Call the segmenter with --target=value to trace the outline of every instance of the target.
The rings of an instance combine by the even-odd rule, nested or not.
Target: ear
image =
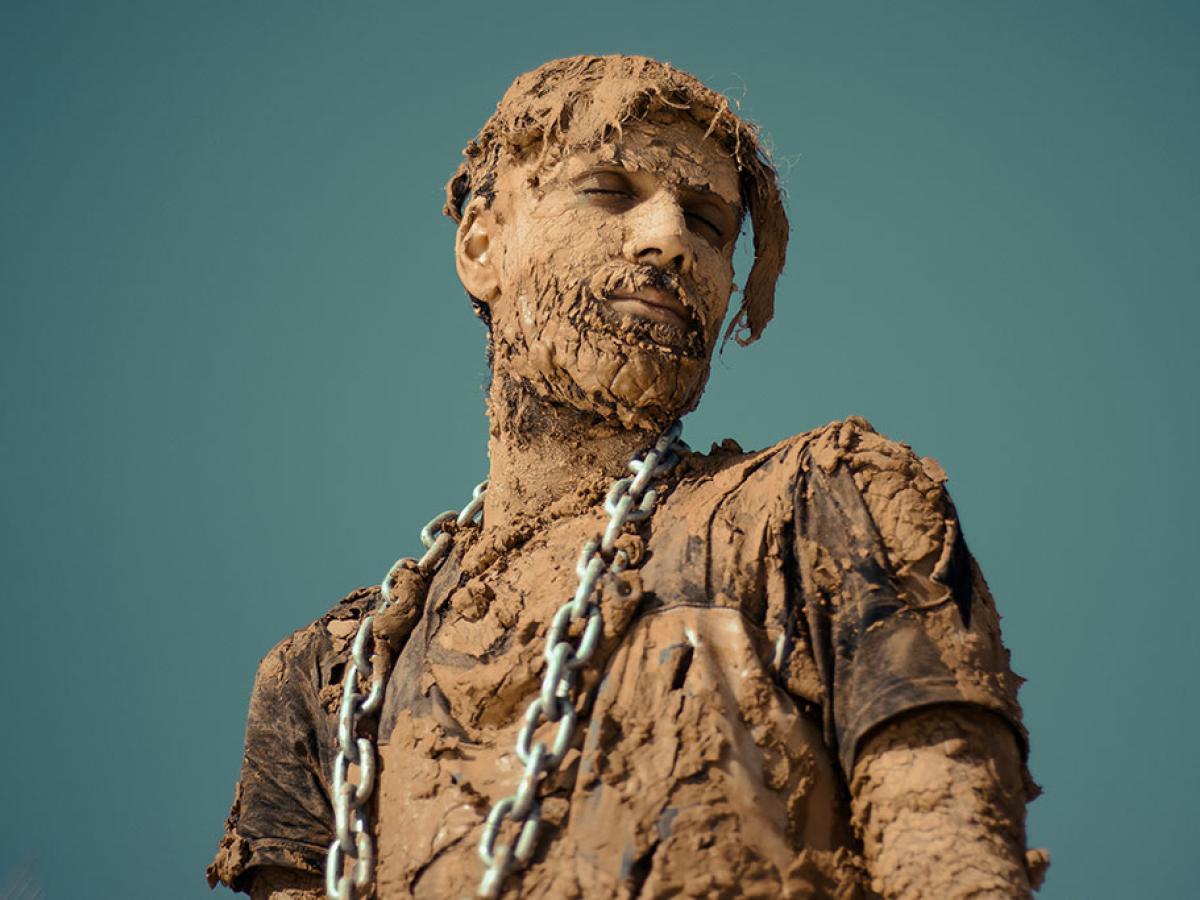
[[[465,211],[457,232],[455,249],[456,269],[461,282],[471,296],[485,303],[491,304],[500,294],[499,239],[499,225],[493,211],[485,205],[484,199],[476,197],[472,200]]]

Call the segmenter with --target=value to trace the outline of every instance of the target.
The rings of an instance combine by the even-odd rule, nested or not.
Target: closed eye
[[[611,170],[596,170],[585,174],[575,182],[575,190],[582,195],[608,199],[636,199],[636,194],[635,188],[626,175],[619,171]]]
[[[739,217],[736,211],[725,202],[706,190],[682,191],[682,197],[685,215],[692,227],[717,249],[724,247],[736,233]]]
[[[688,220],[699,224],[717,237],[721,237],[723,233],[720,227],[701,214],[693,212],[686,212],[686,216]]]

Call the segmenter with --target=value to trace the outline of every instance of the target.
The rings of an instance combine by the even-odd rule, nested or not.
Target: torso
[[[606,637],[596,665],[583,680],[582,714],[573,748],[541,791],[543,824],[533,863],[506,883],[524,897],[622,896],[825,896],[852,854],[843,781],[822,738],[820,719],[803,695],[815,676],[798,663],[792,627],[796,588],[787,536],[791,512],[787,481],[795,466],[776,456],[715,455],[692,465],[629,546],[637,564],[601,592]],[[483,819],[493,802],[515,791],[522,770],[513,749],[525,708],[540,688],[546,629],[557,607],[575,591],[575,562],[585,540],[601,532],[606,516],[599,510],[554,522],[503,561],[470,579],[462,574],[463,552],[456,550],[434,582],[425,614],[395,665],[381,725],[377,876],[379,897],[472,897],[483,870],[477,851]],[[548,742],[554,724],[538,734]]]

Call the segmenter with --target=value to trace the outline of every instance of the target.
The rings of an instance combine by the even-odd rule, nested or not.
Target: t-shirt
[[[505,882],[515,896],[777,896],[850,898],[868,896],[849,810],[848,779],[865,735],[900,714],[939,703],[971,704],[1003,717],[1026,747],[1016,689],[991,595],[967,548],[939,466],[852,417],[748,455],[729,442],[707,454],[689,454],[663,485],[653,517],[621,538],[632,567],[601,583],[604,635],[596,661],[579,676],[579,723],[571,748],[540,790],[542,825],[534,859]],[[395,661],[380,717],[376,879],[379,897],[469,897],[483,872],[476,853],[483,821],[495,801],[515,791],[523,769],[513,749],[526,707],[540,688],[547,628],[555,610],[575,591],[578,550],[607,520],[601,509],[548,522],[516,551],[482,567],[483,550],[462,539],[432,582],[423,615]],[[250,706],[241,780],[222,846],[208,876],[239,889],[254,866],[279,865],[319,873],[332,835],[331,773],[341,679],[357,622],[378,594],[360,590],[270,652],[260,666]],[[548,744],[557,725],[546,723],[537,735]]]

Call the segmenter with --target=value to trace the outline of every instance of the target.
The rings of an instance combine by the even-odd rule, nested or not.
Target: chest
[[[423,659],[410,669],[417,695],[433,698],[469,731],[510,722],[539,687],[545,664],[543,653],[549,626],[558,608],[573,596],[580,580],[577,565],[584,544],[601,533],[607,517],[599,510],[554,522],[528,539],[522,546],[479,569],[470,550],[457,554],[430,593],[424,621],[405,652]],[[794,586],[789,577],[784,515],[765,504],[746,510],[743,504],[722,503],[722,492],[707,484],[695,488],[685,485],[666,498],[651,520],[627,531],[617,542],[629,561],[626,571],[601,579],[596,596],[603,617],[602,649],[589,677],[600,670],[636,618],[681,606],[736,610],[764,639],[764,661],[779,664],[789,634]]]

